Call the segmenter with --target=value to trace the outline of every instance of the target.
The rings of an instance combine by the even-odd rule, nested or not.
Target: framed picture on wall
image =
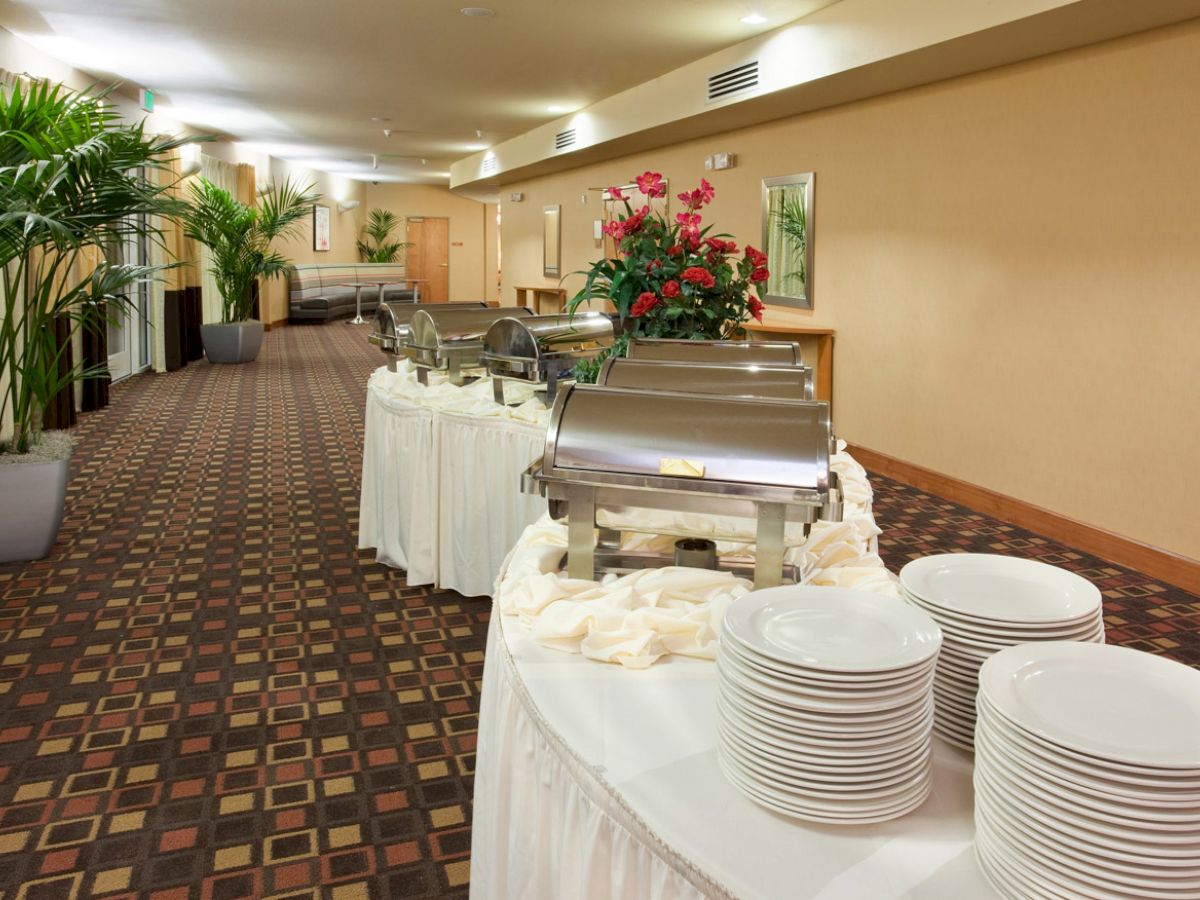
[[[766,284],[765,303],[813,309],[813,246],[814,174],[809,172],[792,175],[764,178],[762,182],[762,242],[768,257],[770,276]]]
[[[331,250],[330,225],[330,207],[321,205],[313,205],[313,251],[327,251]]]

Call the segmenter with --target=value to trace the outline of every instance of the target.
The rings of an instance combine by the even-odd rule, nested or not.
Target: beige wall
[[[484,299],[488,290],[485,269],[487,218],[485,204],[452,194],[446,187],[427,185],[384,183],[365,185],[364,215],[371,208],[385,208],[402,217],[444,217],[449,219],[449,298],[452,302]],[[397,235],[397,240],[405,240],[402,229]],[[491,225],[494,230],[494,214]]]
[[[670,177],[672,193],[699,182],[706,153],[737,152],[737,169],[708,174],[718,192],[710,220],[742,242],[760,243],[759,178],[809,170],[816,172],[814,311],[797,317],[837,329],[835,421],[838,433],[849,440],[1184,555],[1200,559],[1200,532],[1195,510],[1200,493],[1200,252],[1200,183],[1194,171],[1200,121],[1195,114],[1200,72],[1200,20],[1072,52],[503,187],[502,191],[503,303],[514,303],[513,284],[551,284],[541,277],[541,209],[547,203],[563,204],[563,272],[579,269],[600,255],[590,231],[600,209],[588,189],[626,180],[649,167]],[[510,191],[524,191],[524,203],[507,202]],[[566,286],[576,290],[583,279],[567,276]]]

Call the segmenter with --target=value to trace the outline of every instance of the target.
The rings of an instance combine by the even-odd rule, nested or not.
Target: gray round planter
[[[4,498],[5,513],[0,515],[0,563],[39,559],[48,555],[52,550],[63,515],[69,471],[69,459],[46,461],[7,461],[0,465],[0,497]]]
[[[264,327],[259,320],[248,321],[226,324],[201,324],[201,335],[205,353],[211,363],[222,364],[229,364],[250,362],[256,359],[263,341]]]

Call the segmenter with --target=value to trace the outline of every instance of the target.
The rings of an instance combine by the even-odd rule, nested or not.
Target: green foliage
[[[271,245],[275,240],[292,236],[320,196],[310,184],[303,187],[287,179],[264,192],[256,208],[238,201],[229,192],[204,179],[190,185],[191,201],[182,218],[186,235],[209,247],[212,257],[211,274],[215,277],[222,299],[222,322],[229,323],[250,320],[253,307],[253,288],[258,279],[282,276],[290,264],[289,259]]]
[[[362,231],[363,237],[357,241],[357,248],[362,261],[372,263],[390,263],[400,261],[402,251],[413,245],[409,242],[395,242],[390,240],[391,234],[401,224],[401,219],[390,211],[382,208],[375,208],[370,211],[368,220]]]
[[[171,152],[187,141],[147,136],[141,123],[128,125],[105,99],[109,91],[71,91],[63,86],[40,81],[29,86],[18,84],[0,94],[0,272],[3,307],[0,318],[0,421],[10,415],[14,430],[6,448],[11,452],[27,453],[41,431],[43,412],[59,391],[80,380],[108,374],[106,365],[59,370],[67,348],[55,339],[55,321],[67,322],[71,337],[82,331],[100,332],[135,302],[136,286],[157,275],[164,267],[119,264],[115,248],[141,235],[157,241],[156,217],[177,215],[182,208],[156,176]],[[97,247],[106,257],[87,276],[77,274]]]
[[[785,197],[779,209],[775,211],[775,216],[784,235],[791,243],[791,253],[789,254],[797,268],[785,273],[783,277],[790,280],[798,280],[803,288],[806,281],[805,255],[807,240],[807,227],[805,201],[802,195]]]

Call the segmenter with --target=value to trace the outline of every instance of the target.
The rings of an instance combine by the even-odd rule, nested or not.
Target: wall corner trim
[[[1070,518],[1007,495],[856,445],[850,445],[847,450],[870,472],[887,476],[977,511],[1029,530],[1117,565],[1124,566],[1193,593],[1200,593],[1200,562]]]

